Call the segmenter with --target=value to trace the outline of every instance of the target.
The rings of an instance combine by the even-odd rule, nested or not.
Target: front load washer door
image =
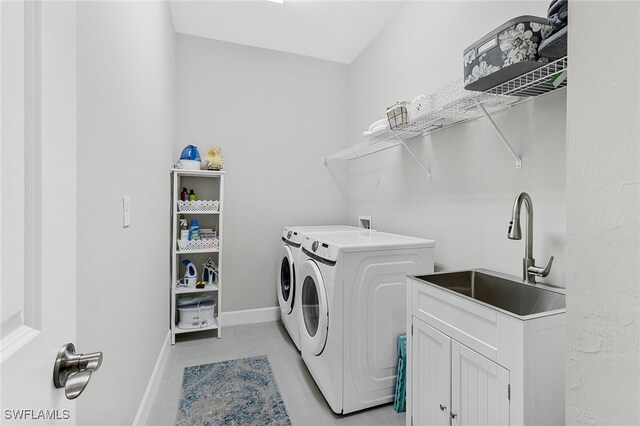
[[[290,247],[285,245],[281,248],[279,257],[280,261],[278,270],[277,289],[279,304],[283,315],[289,315],[293,311],[296,287],[295,289],[295,275],[293,257]]]
[[[302,266],[300,270],[301,284],[301,316],[300,320],[301,326],[301,337],[304,348],[308,349],[313,355],[320,355],[325,347],[328,333],[328,322],[329,318],[327,293],[321,273],[315,262],[311,260],[307,260]]]

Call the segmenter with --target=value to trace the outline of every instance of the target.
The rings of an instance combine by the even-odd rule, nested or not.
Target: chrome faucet
[[[527,211],[527,228],[525,236],[525,256],[523,260],[523,279],[526,283],[535,284],[535,277],[545,277],[549,274],[554,258],[552,255],[544,268],[535,266],[535,260],[533,257],[533,206],[531,198],[526,192],[522,192],[516,197],[513,208],[512,217],[509,225],[508,238],[512,240],[521,240],[522,234],[520,223],[520,214],[523,201]]]

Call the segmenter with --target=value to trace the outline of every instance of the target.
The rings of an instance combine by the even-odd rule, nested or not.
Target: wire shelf
[[[422,97],[423,102],[419,109],[408,107],[409,122],[390,130],[386,133],[340,151],[324,158],[324,162],[335,160],[352,160],[400,145],[404,145],[404,141],[431,134],[483,116],[503,110],[517,103],[532,99],[537,96],[565,87],[567,83],[568,58],[565,56],[483,92],[472,92],[464,89],[462,79],[456,80],[442,87],[432,95]]]
[[[488,112],[496,112],[505,108],[519,101],[519,97],[497,95],[482,93],[477,94],[469,92],[464,93],[456,93],[451,96],[451,101],[445,104],[439,109],[424,115],[405,125],[399,126],[399,130],[407,132],[408,131],[419,132],[423,135],[427,135],[461,123],[467,121],[480,117],[484,114],[478,109],[478,105],[483,105]]]
[[[399,145],[401,140],[408,140],[420,136],[422,133],[418,131],[394,129],[383,134],[372,138],[328,156],[324,160],[325,162],[333,160],[349,160],[354,159],[391,148]]]
[[[568,70],[568,59],[566,56],[557,60],[547,64],[488,90],[484,92],[489,94],[504,95],[523,97],[535,97],[555,90],[567,86],[567,81],[566,76],[564,78],[560,75]]]

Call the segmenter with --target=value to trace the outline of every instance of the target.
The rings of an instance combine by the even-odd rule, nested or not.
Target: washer
[[[398,336],[406,332],[406,276],[433,272],[435,241],[379,232],[361,232],[357,234],[307,234],[302,244],[298,278],[300,293],[298,308],[302,357],[308,369],[334,413],[344,414],[393,401],[397,365],[396,344]]]
[[[283,231],[282,236],[282,243],[278,259],[277,291],[279,304],[281,311],[281,318],[285,327],[296,347],[300,352],[300,335],[297,316],[297,311],[295,307],[298,295],[295,277],[297,276],[298,270],[298,259],[300,255],[300,248],[305,235],[311,232],[321,233],[354,232],[359,232],[363,229],[352,226],[344,225],[321,225],[317,226],[286,226]]]

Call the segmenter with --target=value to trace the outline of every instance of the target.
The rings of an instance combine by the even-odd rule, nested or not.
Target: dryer
[[[397,358],[396,342],[399,335],[406,333],[406,276],[433,272],[435,241],[386,233],[365,231],[357,234],[307,234],[302,242],[298,279],[300,290],[298,309],[302,359],[334,413],[344,414],[393,401],[395,389]]]
[[[279,252],[277,274],[277,292],[279,304],[281,311],[281,319],[287,331],[298,350],[300,350],[300,336],[296,310],[295,309],[297,293],[296,279],[300,249],[305,234],[312,232],[322,233],[331,232],[359,232],[361,228],[345,225],[321,225],[317,226],[285,226],[281,237],[282,245]]]

